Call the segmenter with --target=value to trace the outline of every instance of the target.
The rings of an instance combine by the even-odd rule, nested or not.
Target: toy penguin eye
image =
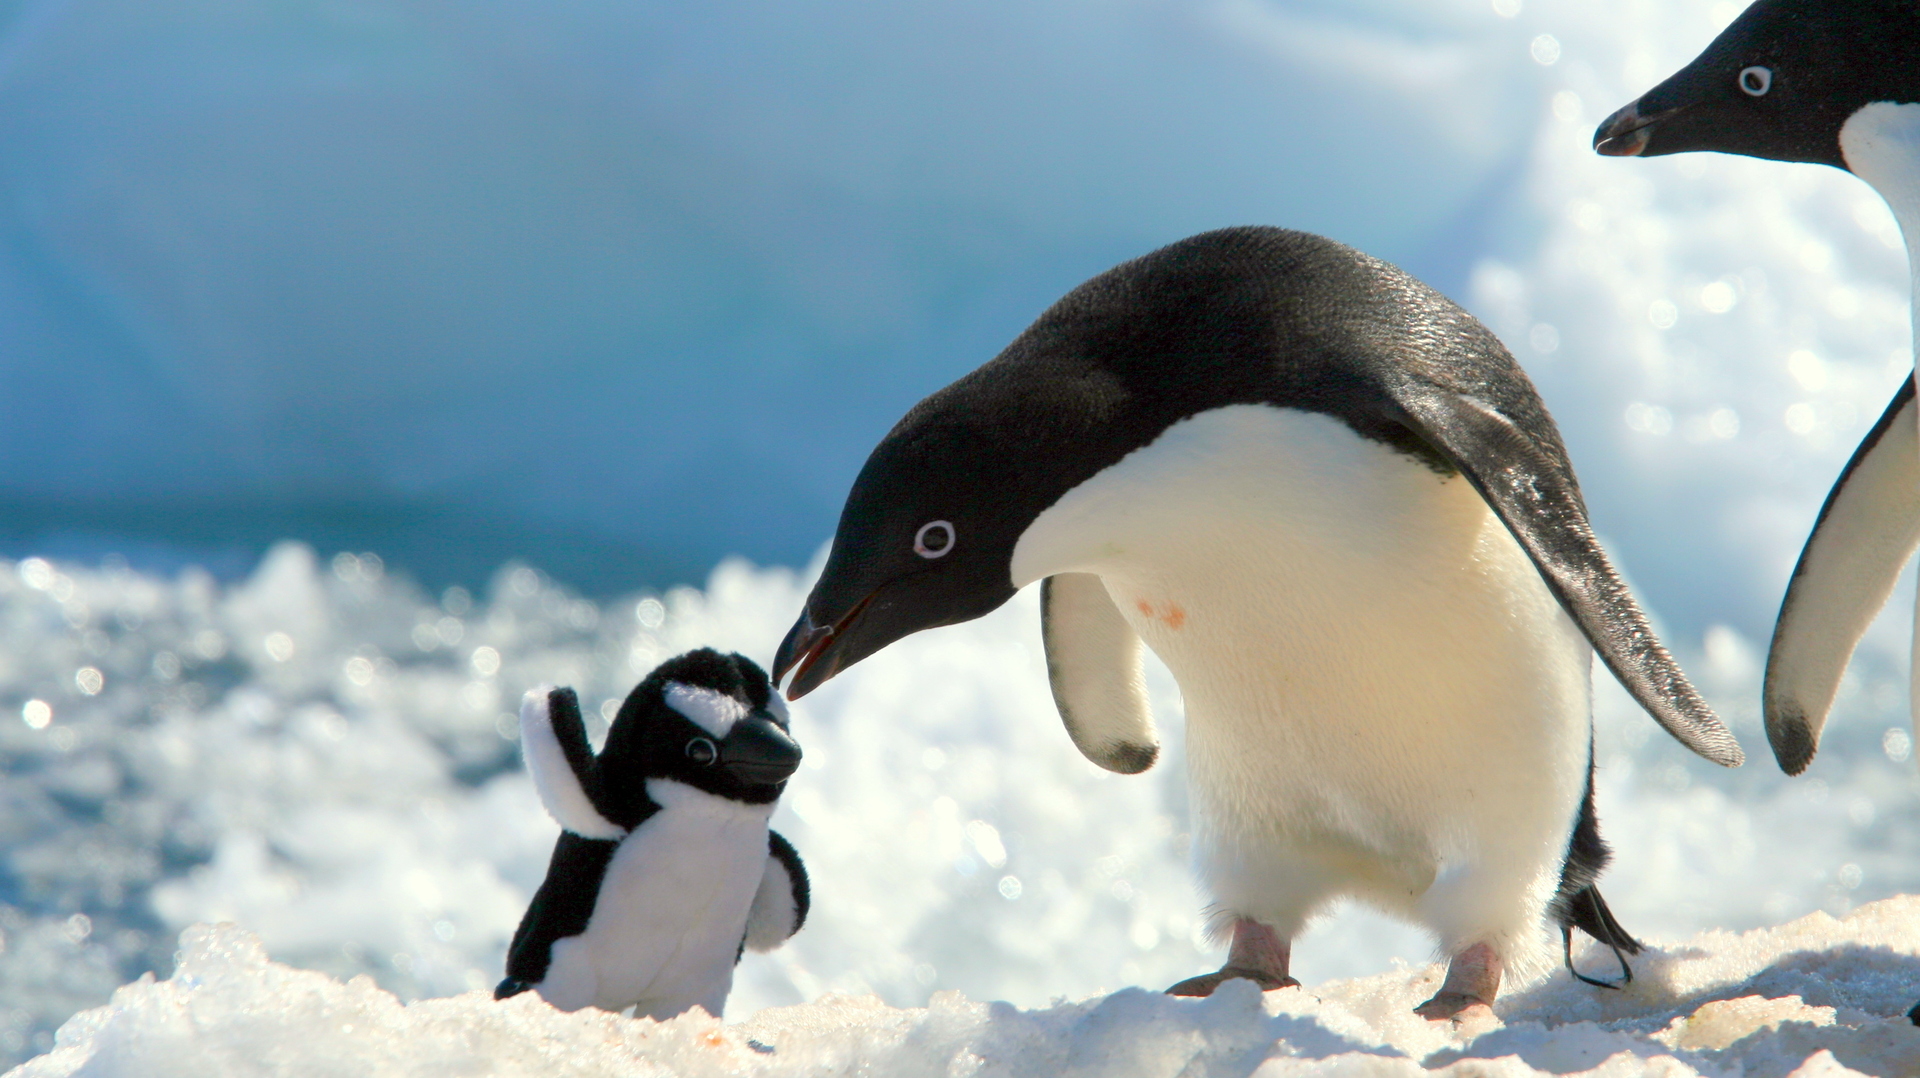
[[[697,737],[687,743],[685,751],[688,758],[697,765],[704,766],[710,766],[714,764],[718,757],[717,747],[713,741],[704,737]]]
[[[1768,67],[1755,65],[1746,67],[1739,73],[1737,81],[1740,88],[1749,96],[1760,97],[1768,93],[1771,87],[1772,73]]]
[[[928,559],[936,559],[944,556],[952,550],[956,539],[955,529],[950,522],[943,520],[936,520],[924,524],[916,533],[913,548],[916,554]]]

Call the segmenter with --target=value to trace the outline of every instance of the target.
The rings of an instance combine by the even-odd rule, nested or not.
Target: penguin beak
[[[803,757],[800,747],[788,733],[769,718],[755,715],[736,723],[719,746],[719,765],[745,783],[753,785],[773,785],[784,781],[794,773]]]
[[[1645,151],[1660,122],[1684,110],[1680,109],[1667,109],[1651,115],[1643,115],[1640,109],[1641,102],[1636,100],[1612,114],[1599,126],[1594,135],[1593,148],[1601,155],[1626,157],[1639,156]]]
[[[835,622],[825,625],[815,624],[810,607],[805,608],[778,648],[773,663],[772,680],[777,687],[790,670],[794,671],[793,679],[786,689],[787,698],[796,700],[831,678],[849,663],[845,648],[834,648],[836,639],[845,637],[873,599],[870,593]]]

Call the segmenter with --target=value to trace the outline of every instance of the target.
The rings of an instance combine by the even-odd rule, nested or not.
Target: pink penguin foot
[[[1218,971],[1184,980],[1166,990],[1169,995],[1196,997],[1210,996],[1222,983],[1235,979],[1250,980],[1266,991],[1298,986],[1299,982],[1289,975],[1290,945],[1269,927],[1247,918],[1237,918],[1234,924],[1233,940],[1226,964]]]
[[[1491,1005],[1497,994],[1504,963],[1488,944],[1481,942],[1452,957],[1442,988],[1431,998],[1414,1008],[1414,1013],[1431,1021],[1451,1020],[1456,1023],[1492,1015]]]
[[[1166,989],[1167,994],[1179,996],[1200,997],[1210,996],[1219,986],[1229,980],[1244,979],[1254,982],[1264,991],[1271,991],[1283,988],[1299,986],[1299,982],[1288,976],[1276,976],[1264,971],[1237,967],[1228,965],[1215,972],[1186,979]]]

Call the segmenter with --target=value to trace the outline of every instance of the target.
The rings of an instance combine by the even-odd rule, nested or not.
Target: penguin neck
[[[1865,106],[1854,113],[1841,129],[1839,140],[1849,170],[1873,187],[1886,200],[1900,227],[1908,255],[1911,285],[1910,296],[1920,295],[1920,103],[1877,102]],[[1920,308],[1913,309],[1916,345],[1920,347]]]

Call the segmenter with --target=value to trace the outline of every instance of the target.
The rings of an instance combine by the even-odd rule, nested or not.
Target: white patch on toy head
[[[778,689],[770,688],[768,702],[765,709],[779,726],[786,728],[790,726],[791,716],[788,706]]]
[[[748,714],[748,707],[737,699],[716,690],[675,681],[668,683],[663,695],[668,706],[718,739],[724,739],[733,725]]]

